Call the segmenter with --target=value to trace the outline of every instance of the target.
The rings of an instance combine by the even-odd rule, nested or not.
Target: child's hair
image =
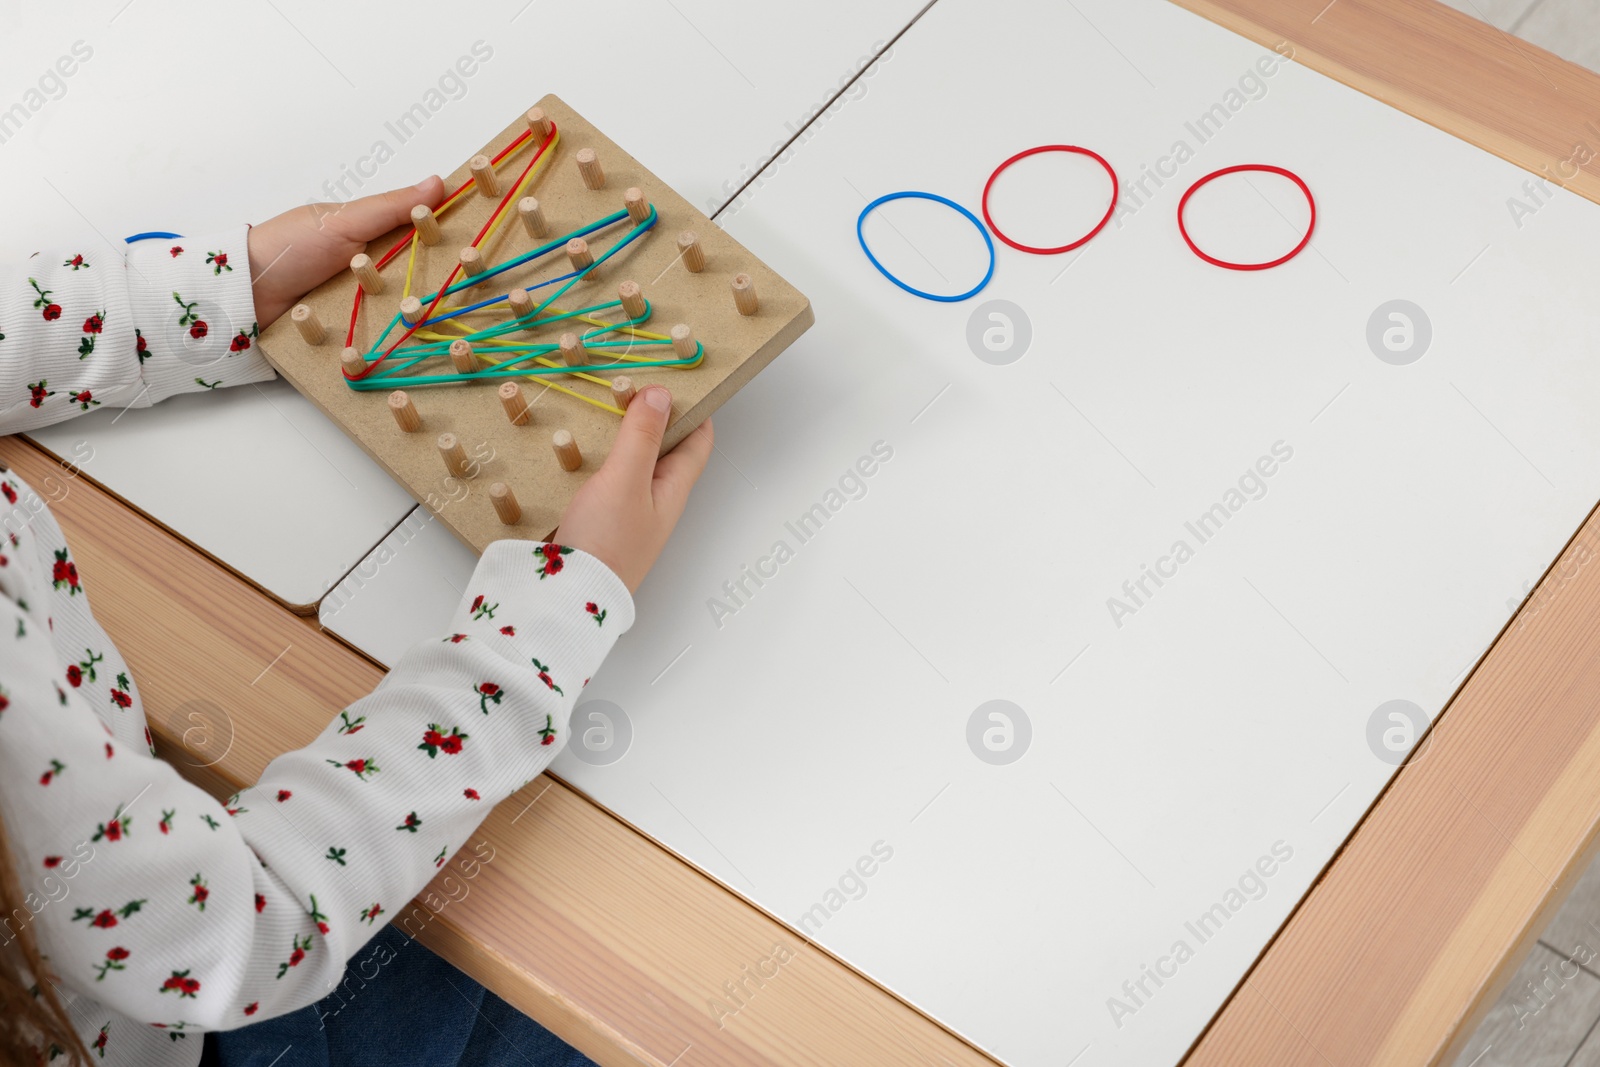
[[[0,948],[0,1063],[22,1065],[65,1056],[69,1067],[90,1064],[88,1053],[70,1023],[69,1016],[50,979],[33,934],[31,909],[27,906],[16,871],[11,862],[12,853],[4,819],[0,815],[0,926],[10,937]],[[34,977],[32,982],[24,982],[24,972]],[[41,1059],[40,1048],[47,1050]]]

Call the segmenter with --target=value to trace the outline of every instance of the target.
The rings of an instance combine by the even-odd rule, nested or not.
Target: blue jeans
[[[318,1003],[295,1012],[235,1030],[207,1034],[203,1067],[460,1067],[592,1067],[594,1063],[391,925],[386,927],[352,961],[340,990]],[[363,981],[354,968],[358,961],[367,960],[376,950],[385,961],[374,979]]]

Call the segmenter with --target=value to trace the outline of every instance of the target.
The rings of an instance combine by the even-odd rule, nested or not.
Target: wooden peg
[[[678,236],[677,243],[680,256],[687,270],[693,273],[700,273],[706,267],[706,259],[697,234],[694,230],[685,230]]]
[[[570,332],[562,334],[559,340],[559,349],[566,364],[571,367],[583,366],[589,362],[587,351],[581,339],[577,333]]]
[[[473,157],[469,162],[469,169],[472,175],[475,187],[480,195],[489,198],[498,197],[501,193],[499,177],[487,155],[480,154]]]
[[[449,353],[456,371],[463,374],[476,372],[479,368],[472,345],[466,339],[459,339],[452,342],[449,347]]]
[[[491,502],[502,524],[510,526],[519,523],[521,516],[521,509],[511,489],[504,482],[495,482],[490,487],[489,494]]]
[[[520,319],[531,314],[535,305],[530,293],[525,289],[518,287],[509,291],[507,295],[507,302],[512,319]]]
[[[305,304],[299,304],[294,307],[290,315],[291,320],[307,343],[314,346],[322,344],[326,340],[327,332],[311,307]]]
[[[421,300],[414,296],[407,296],[401,301],[399,309],[401,319],[407,327],[416,327],[422,320],[423,315]]]
[[[624,206],[633,222],[637,224],[642,224],[649,218],[650,207],[641,190],[636,187],[630,187],[625,191],[624,200]]]
[[[627,376],[618,376],[612,379],[611,388],[614,405],[625,411],[637,393],[631,379]]]
[[[395,420],[402,432],[409,433],[417,431],[421,425],[420,415],[407,393],[402,390],[396,390],[388,396],[388,405]]]
[[[756,314],[759,308],[759,300],[754,287],[753,280],[748,273],[739,273],[734,276],[731,282],[731,288],[735,304],[740,314],[744,316],[750,316]]]
[[[548,235],[549,228],[539,201],[533,197],[525,197],[518,201],[518,214],[525,228],[530,236],[536,238],[542,238]]]
[[[425,245],[432,246],[438,244],[443,236],[436,217],[433,211],[428,205],[420,204],[411,209],[411,218],[415,229],[421,241]]]
[[[358,350],[352,347],[345,347],[341,353],[341,365],[346,378],[357,378],[364,374],[367,368],[366,360]]]
[[[698,350],[698,345],[690,327],[686,324],[679,323],[673,326],[670,332],[671,343],[675,353],[681,359],[692,359],[696,357]]]
[[[541,141],[550,135],[551,124],[542,108],[534,107],[527,112],[526,121],[536,140]]]
[[[575,156],[578,169],[587,188],[591,190],[598,190],[604,188],[606,180],[604,172],[596,153],[592,148],[584,148],[577,151]]]
[[[582,271],[590,267],[594,261],[586,241],[581,238],[574,238],[567,242],[565,249],[574,271]]]
[[[460,250],[459,259],[463,272],[469,280],[484,272],[485,268],[481,252],[478,248],[469,246]]]
[[[437,446],[446,467],[452,475],[462,478],[470,477],[467,455],[463,447],[455,435],[447,432],[440,435],[437,439]]]
[[[371,258],[364,252],[353,257],[350,264],[351,269],[364,293],[369,296],[381,294],[384,289],[384,282]]]
[[[525,425],[531,420],[531,409],[519,383],[514,381],[506,381],[499,386],[497,392],[509,420],[514,425]]]
[[[622,282],[619,286],[618,291],[624,313],[633,320],[641,319],[647,313],[647,306],[640,286],[635,282],[630,280]]]
[[[582,464],[582,456],[578,446],[572,434],[565,430],[557,430],[552,437],[552,444],[559,463],[563,469],[570,472],[578,470]]]

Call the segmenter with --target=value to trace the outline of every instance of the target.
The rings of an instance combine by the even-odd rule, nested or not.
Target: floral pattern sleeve
[[[148,406],[172,395],[271,379],[273,371],[259,352],[247,249],[247,227],[192,239],[146,240],[123,248],[96,244],[40,253],[15,269],[0,269],[0,433],[18,432],[54,423],[102,407]]]
[[[633,615],[633,602],[624,584],[598,559],[561,545],[500,541],[487,549],[458,608],[437,635],[408,651],[372,693],[339,712],[316,739],[271,761],[255,785],[220,803],[186,780],[152,750],[137,682],[89,610],[90,586],[47,507],[16,475],[0,472],[5,538],[0,551],[0,801],[24,889],[36,901],[36,933],[85,1041],[106,1064],[177,1066],[197,1059],[199,1044],[172,1036],[245,1025],[314,1003],[340,979],[346,962],[464,846],[491,808],[540,773],[566,742],[570,708]]]

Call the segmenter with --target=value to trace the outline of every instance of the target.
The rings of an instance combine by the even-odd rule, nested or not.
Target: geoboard
[[[563,102],[550,94],[445,180],[446,200],[435,210],[419,206],[413,224],[388,234],[264,333],[261,348],[273,364],[467,544],[478,550],[506,536],[542,537],[554,529],[568,500],[604,460],[633,393],[657,382],[670,388],[675,402],[663,449],[678,443],[813,323],[807,298]]]

